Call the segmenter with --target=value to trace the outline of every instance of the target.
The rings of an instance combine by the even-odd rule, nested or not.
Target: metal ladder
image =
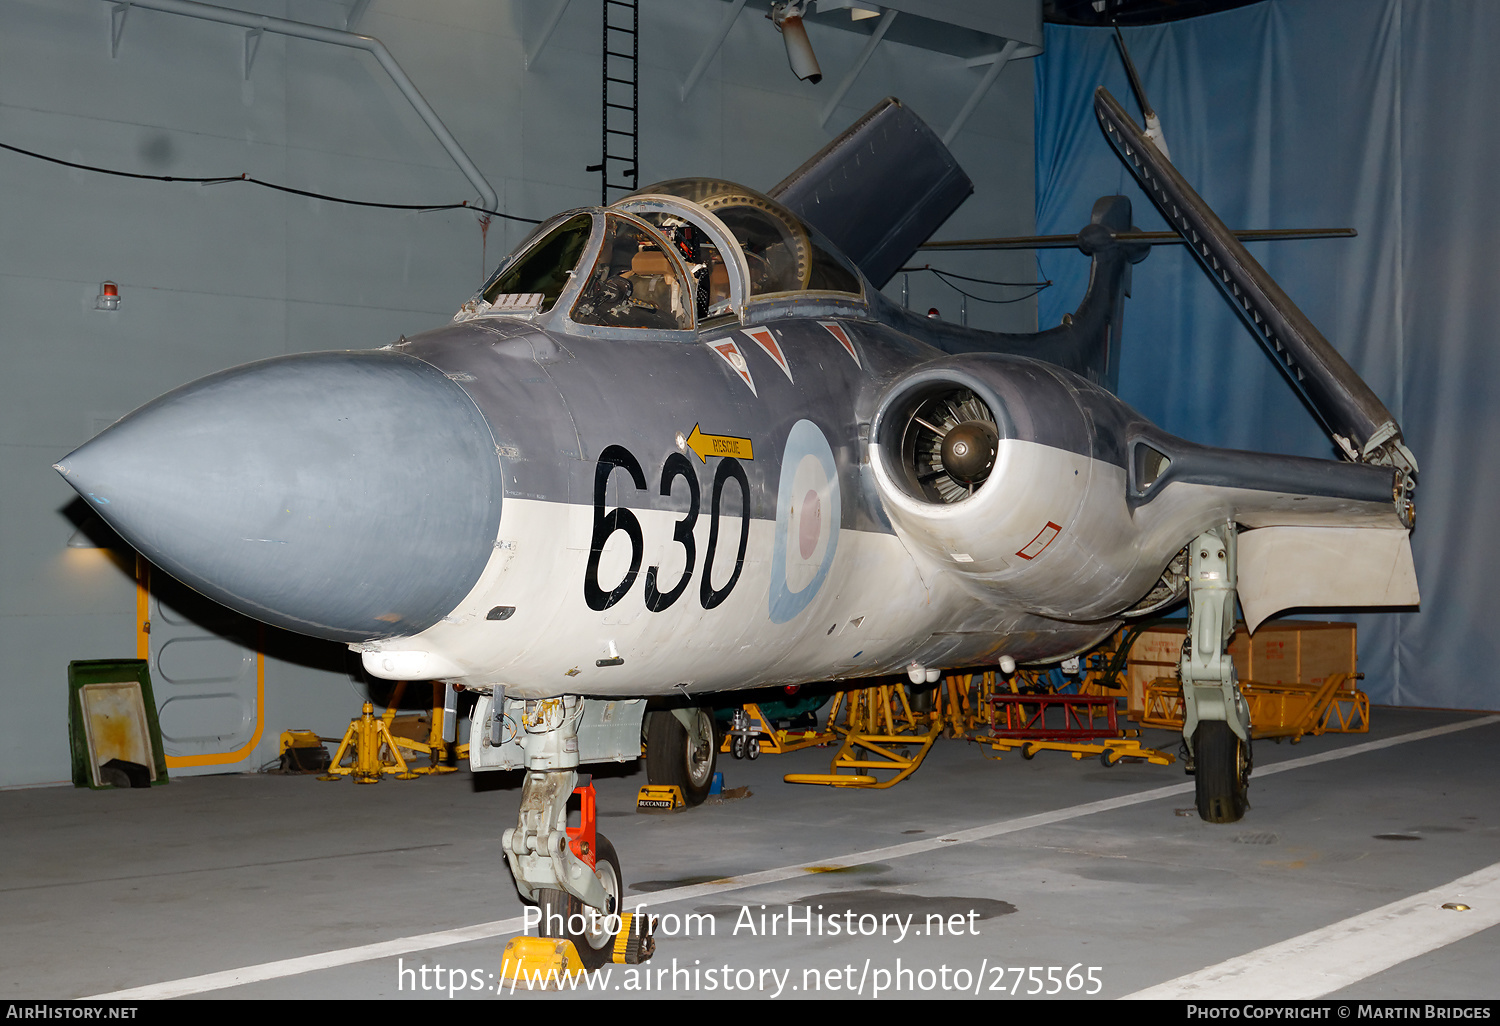
[[[601,203],[608,206],[610,189],[632,192],[638,187],[639,10],[637,0],[603,0],[602,20],[603,24],[602,125],[602,161],[585,169],[601,174]],[[624,20],[625,11],[630,15],[628,27],[618,23]],[[629,155],[619,152],[626,142],[629,147]],[[619,181],[611,180],[612,172],[618,175]],[[617,102],[624,99],[628,90],[628,102]]]

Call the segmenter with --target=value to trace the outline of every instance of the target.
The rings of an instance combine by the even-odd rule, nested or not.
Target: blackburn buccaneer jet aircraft
[[[768,194],[702,177],[661,182],[607,207],[572,210],[543,223],[448,324],[375,350],[285,356],[224,371],[176,389],[124,418],[57,466],[107,522],[157,565],[214,600],[273,625],[350,645],[376,677],[436,681],[479,693],[469,744],[473,769],[526,768],[519,824],[502,842],[521,895],[540,904],[616,912],[622,892],[618,861],[604,838],[583,854],[568,845],[565,806],[581,764],[639,758],[646,696],[680,699],[646,723],[649,774],[702,801],[715,765],[710,697],[721,691],[900,674],[932,682],[942,668],[1053,662],[1095,646],[1122,622],[1189,596],[1192,621],[1180,668],[1201,814],[1227,821],[1242,815],[1249,772],[1249,721],[1227,653],[1237,594],[1252,624],[1287,606],[1415,603],[1408,534],[1415,464],[1389,414],[1106,93],[1095,104],[1110,139],[1327,424],[1347,462],[1212,449],[1163,433],[1113,395],[1124,281],[1146,248],[1114,238],[1132,227],[1128,200],[1100,199],[1076,243],[1094,262],[1088,293],[1065,325],[1028,336],[985,333],[913,315],[877,291],[973,188],[929,128],[889,99]],[[587,965],[609,960],[615,941],[604,916],[575,938]]]

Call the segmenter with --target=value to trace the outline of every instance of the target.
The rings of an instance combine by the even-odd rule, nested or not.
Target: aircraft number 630
[[[583,585],[585,600],[590,608],[600,612],[620,602],[631,589],[643,563],[644,545],[642,527],[634,512],[622,506],[605,511],[605,496],[610,475],[617,467],[626,471],[638,490],[647,490],[645,475],[638,459],[621,445],[610,445],[603,450],[597,462],[594,483],[592,539]],[[750,491],[747,475],[741,463],[733,457],[723,457],[715,470],[710,507],[711,525],[698,596],[703,609],[714,609],[728,597],[741,576],[748,540],[750,521]],[[675,524],[673,538],[685,551],[685,567],[679,580],[666,592],[659,589],[659,566],[648,567],[644,586],[646,608],[654,613],[666,610],[686,592],[696,564],[696,545],[693,533],[700,510],[700,487],[696,472],[685,455],[673,452],[664,461],[660,482],[660,495],[670,496],[675,478],[686,479],[689,491],[689,507],[685,516]],[[720,532],[721,503],[724,484],[731,479],[738,484],[742,502],[739,542],[733,572],[722,588],[715,589],[712,582],[712,570]],[[599,581],[600,558],[607,541],[617,531],[625,533],[631,544],[630,566],[622,580],[607,592]]]

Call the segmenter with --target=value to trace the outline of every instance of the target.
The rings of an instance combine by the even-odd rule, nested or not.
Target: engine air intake
[[[912,403],[901,420],[900,463],[906,477],[906,483],[916,497],[937,503],[952,504],[973,495],[986,481],[994,467],[1001,432],[988,405],[970,389],[951,386],[941,391],[912,397]]]

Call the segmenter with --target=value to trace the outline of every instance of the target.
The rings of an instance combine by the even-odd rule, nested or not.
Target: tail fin
[[[949,353],[1002,352],[1033,358],[1068,369],[1113,392],[1117,391],[1124,298],[1129,295],[1131,265],[1145,258],[1151,247],[1140,243],[1121,243],[1114,233],[1133,231],[1131,201],[1125,196],[1105,196],[1095,202],[1090,221],[1077,235],[1077,247],[1092,259],[1089,283],[1079,307],[1057,327],[1031,334],[1013,334],[983,331],[930,320],[903,308],[893,306],[882,314],[903,331]]]
[[[1117,392],[1124,300],[1131,292],[1131,265],[1140,262],[1149,252],[1149,246],[1119,243],[1114,233],[1133,231],[1131,203],[1125,196],[1106,196],[1095,202],[1089,224],[1078,233],[1078,248],[1092,258],[1089,285],[1078,308],[1057,328],[1039,333],[1036,338],[1058,354],[1047,358],[1057,363],[1064,357],[1077,364],[1072,369],[1112,392]]]

